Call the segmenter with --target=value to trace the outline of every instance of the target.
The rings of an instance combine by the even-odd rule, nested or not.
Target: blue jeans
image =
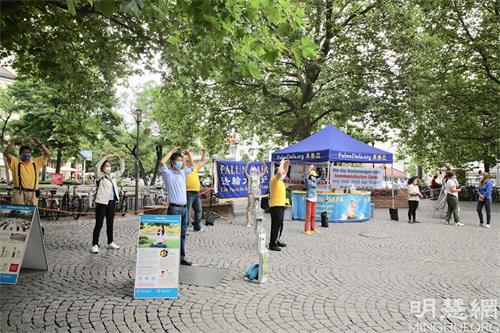
[[[490,225],[491,221],[491,199],[484,199],[484,201],[478,201],[477,206],[477,211],[479,216],[480,222],[482,225],[484,223],[482,210],[484,205],[485,209],[486,209],[487,223],[485,224]]]
[[[193,229],[198,232],[201,228],[201,224],[200,226],[201,221],[202,211],[202,205],[200,196],[199,192],[187,192],[187,206],[188,216],[189,218],[191,206],[192,208],[193,206],[194,214]]]
[[[185,259],[186,256],[185,251],[185,242],[187,233],[188,221],[187,210],[185,207],[169,206],[167,211],[168,215],[180,215],[181,217],[181,239],[180,250],[181,260]]]

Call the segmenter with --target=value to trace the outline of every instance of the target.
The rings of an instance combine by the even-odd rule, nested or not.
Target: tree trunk
[[[62,156],[61,149],[59,148],[57,148],[57,152],[56,167],[55,173],[60,173],[61,166],[62,162]]]
[[[159,170],[163,152],[162,151],[162,145],[156,145],[155,149],[156,151],[156,160],[155,167],[154,169],[152,178],[149,185],[151,186],[155,184],[156,182],[156,180]]]
[[[488,160],[485,160],[483,161],[484,165],[484,171],[489,173],[490,171],[490,164]]]

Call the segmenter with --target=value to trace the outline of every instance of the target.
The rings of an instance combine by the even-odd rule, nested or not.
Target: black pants
[[[408,200],[409,205],[408,216],[409,221],[413,220],[414,222],[416,219],[416,211],[418,207],[419,202],[415,200]]]
[[[271,232],[269,245],[270,247],[274,247],[281,236],[283,229],[283,221],[284,217],[285,207],[272,207],[270,208],[271,218]]]
[[[99,241],[100,232],[103,226],[104,218],[106,218],[106,229],[108,244],[113,243],[113,227],[115,208],[115,200],[110,200],[107,205],[103,204],[96,203],[96,224],[94,228],[93,235],[93,241],[92,245],[98,245]]]

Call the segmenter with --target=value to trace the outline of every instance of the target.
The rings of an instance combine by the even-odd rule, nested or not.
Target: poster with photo
[[[177,298],[179,282],[181,218],[180,216],[154,215],[145,215],[140,217],[140,225],[137,256],[134,298],[140,299],[147,298]]]
[[[7,284],[16,284],[22,264],[26,249],[29,237],[35,210],[35,206],[0,205],[0,283]]]

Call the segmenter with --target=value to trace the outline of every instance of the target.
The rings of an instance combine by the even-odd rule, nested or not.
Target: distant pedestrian
[[[491,227],[490,226],[491,220],[491,204],[492,200],[493,180],[490,179],[489,173],[485,172],[482,175],[479,185],[479,199],[477,205],[477,210],[479,217],[480,222],[480,226],[487,228]],[[482,211],[483,207],[485,207],[487,219],[486,226],[484,223]]]
[[[96,254],[99,253],[99,240],[100,232],[103,226],[104,219],[106,219],[106,231],[108,244],[108,248],[115,249],[119,249],[119,246],[114,243],[113,238],[113,227],[116,203],[119,199],[119,194],[118,187],[115,180],[122,175],[125,169],[125,165],[124,161],[119,155],[109,154],[105,156],[96,164],[95,173],[97,185],[97,191],[95,200],[96,206],[96,223],[93,232],[93,239],[91,252]],[[112,172],[112,165],[110,161],[113,158],[117,159],[120,167],[117,171]]]
[[[437,175],[435,175],[432,180],[430,186],[431,201],[432,200],[436,200],[436,189],[438,185],[437,182]]]
[[[461,190],[461,187],[455,175],[454,171],[449,171],[446,176],[447,180],[445,186],[447,195],[446,196],[446,200],[448,207],[446,217],[446,224],[451,224],[450,219],[451,221],[451,215],[453,214],[454,221],[456,226],[463,226],[464,224],[460,222],[459,209],[459,201],[458,194]]]
[[[419,223],[416,219],[416,213],[419,203],[420,198],[424,197],[423,196],[420,192],[419,188],[418,183],[419,182],[418,177],[414,176],[415,177],[411,177],[408,181],[408,201],[409,205],[408,216],[408,223],[412,224],[415,223]]]

